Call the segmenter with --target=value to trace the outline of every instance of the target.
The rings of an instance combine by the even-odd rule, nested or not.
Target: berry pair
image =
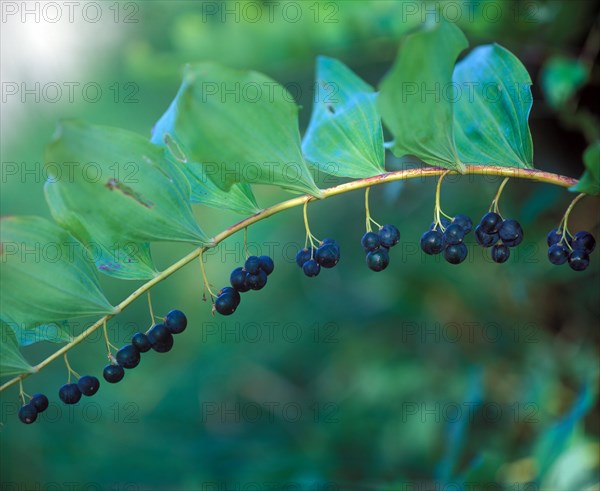
[[[510,248],[518,246],[522,241],[524,237],[523,229],[518,221],[511,219],[504,220],[498,213],[492,212],[488,212],[482,218],[479,224],[475,229],[475,236],[478,243],[485,248],[491,248],[491,256],[493,261],[497,263],[503,263],[507,261],[510,256]]]
[[[584,271],[589,265],[590,261],[589,256],[595,248],[596,242],[592,234],[586,231],[579,231],[573,237],[566,229],[558,227],[552,230],[547,236],[548,252],[549,261],[553,264],[557,265],[561,265],[568,261],[570,267],[575,271]]]
[[[44,394],[38,393],[34,394],[29,403],[23,405],[19,410],[18,416],[21,422],[25,424],[30,424],[36,421],[38,414],[46,410],[49,404],[48,398]]]
[[[80,400],[82,395],[88,396],[92,396],[98,391],[100,384],[99,380],[93,376],[86,375],[81,377],[80,377],[77,383],[67,383],[60,387],[59,392],[59,397],[63,403],[70,405],[71,404],[76,404]]]
[[[267,277],[274,271],[274,263],[271,257],[265,255],[263,256],[249,256],[246,260],[243,268],[239,267],[233,270],[230,276],[230,286],[222,288],[215,299],[214,308],[220,315],[230,315],[236,310],[240,303],[241,299],[240,293],[246,292],[250,290],[261,290],[267,283]]]
[[[317,276],[320,272],[322,267],[328,269],[333,268],[340,261],[340,247],[336,240],[329,238],[325,238],[316,249],[311,247],[299,250],[296,256],[296,263],[303,271],[306,276],[311,277]]]
[[[389,249],[397,244],[400,239],[400,232],[394,225],[386,224],[380,228],[378,232],[366,232],[361,239],[361,244],[366,253],[366,261],[367,265],[372,271],[379,272],[384,270],[389,264]]]
[[[426,232],[421,236],[420,243],[421,248],[427,255],[436,255],[443,252],[445,260],[452,264],[458,264],[462,262],[466,259],[468,252],[467,248],[463,241],[466,236],[472,231],[472,222],[470,218],[463,214],[458,214],[451,220],[442,216],[439,222],[433,222],[430,226],[430,230]]]
[[[131,369],[136,367],[141,361],[141,353],[147,352],[151,349],[159,353],[165,353],[172,349],[174,342],[173,334],[178,334],[184,331],[187,326],[187,319],[184,313],[178,310],[172,310],[166,316],[163,323],[159,323],[152,326],[147,333],[138,332],[133,335],[131,343],[124,346],[117,351],[116,356],[116,363],[112,363],[105,366],[103,372],[103,376],[106,381],[110,383],[116,383],[122,380],[125,373],[124,369]]]

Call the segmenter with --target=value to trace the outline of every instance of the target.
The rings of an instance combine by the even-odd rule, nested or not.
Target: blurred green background
[[[573,194],[542,184],[511,182],[504,193],[503,213],[522,221],[527,237],[507,264],[496,266],[482,249],[472,248],[468,260],[460,268],[418,252],[418,237],[430,225],[433,208],[434,180],[416,180],[373,188],[371,208],[377,222],[397,224],[403,236],[386,271],[377,275],[367,270],[360,244],[364,214],[362,193],[352,193],[309,206],[311,228],[318,237],[334,237],[342,244],[342,263],[314,279],[305,278],[292,261],[304,238],[301,210],[289,210],[249,229],[250,251],[273,255],[277,268],[263,291],[246,296],[234,317],[212,317],[204,295],[198,263],[188,266],[151,291],[156,313],[178,308],[186,312],[191,324],[168,355],[150,354],[115,387],[103,383],[98,395],[69,409],[58,402],[57,390],[66,380],[66,369],[61,361],[25,381],[25,391],[48,393],[52,406],[28,427],[17,421],[18,399],[15,387],[1,394],[0,444],[2,489],[219,490],[299,489],[322,490],[349,489],[428,490],[432,489],[599,490],[598,358],[600,287],[597,251],[583,274],[551,266],[546,259],[545,235],[557,225]],[[525,64],[533,79],[534,107],[530,118],[537,167],[575,177],[582,173],[581,154],[597,130],[598,66],[568,105],[551,107],[540,87],[541,69],[553,56],[586,57],[599,39],[590,34],[598,14],[596,2],[571,0],[540,2],[419,2],[403,1],[283,2],[207,2],[175,1],[78,3],[70,20],[64,4],[60,21],[36,1],[40,18],[22,16],[23,2],[2,3],[2,172],[1,213],[50,216],[43,197],[43,150],[60,118],[70,117],[130,129],[146,135],[177,92],[183,63],[204,59],[258,70],[285,84],[296,84],[302,132],[310,115],[315,56],[322,54],[339,58],[369,82],[376,85],[393,61],[401,35],[419,25],[438,8],[465,31],[472,46],[495,41],[512,50]],[[447,180],[442,191],[442,207],[448,214],[465,213],[477,220],[487,209],[500,180],[464,177]],[[207,271],[215,287],[226,285],[229,271],[243,262],[243,236],[234,236],[208,254]],[[150,322],[146,301],[140,300],[108,325],[114,345],[120,346]],[[70,359],[76,371],[100,376],[106,360],[104,343],[98,334],[71,352]],[[589,197],[573,211],[571,230],[588,230],[599,238],[599,201]],[[213,235],[242,217],[199,206],[194,209],[203,228]],[[181,245],[153,245],[153,257],[162,269],[192,249]],[[117,303],[139,285],[101,277],[110,301]],[[261,187],[256,190],[261,207],[287,198],[283,191]],[[57,347],[42,343],[23,349],[29,362],[37,362]],[[404,164],[389,155],[388,170]],[[52,84],[64,90],[58,98]]]

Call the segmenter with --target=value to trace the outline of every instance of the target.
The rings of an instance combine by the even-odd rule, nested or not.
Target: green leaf
[[[556,109],[558,109],[570,100],[578,89],[586,84],[589,76],[589,72],[585,63],[579,59],[556,56],[549,59],[544,65],[541,72],[541,86],[549,105]]]
[[[577,184],[569,188],[570,191],[592,195],[600,195],[600,141],[596,141],[589,146],[585,151],[583,157],[584,164],[586,169]]]
[[[20,352],[15,335],[11,328],[5,322],[0,322],[0,333],[1,337],[0,342],[0,377],[14,376],[29,372],[32,370],[32,366],[26,361]]]
[[[530,87],[532,82],[528,72],[519,60],[511,52],[496,44],[477,47],[464,59],[456,65],[453,76],[453,82],[459,91],[454,109],[454,132],[456,145],[462,162],[472,164],[479,164],[526,168],[533,168],[533,145],[528,120],[533,101]]]
[[[40,217],[8,217],[2,219],[0,235],[2,247],[0,251],[0,259],[2,263],[2,273],[0,277],[0,316],[4,322],[21,325],[25,328],[42,323],[54,322],[85,315],[114,313],[115,309],[111,306],[100,289],[93,263],[88,259],[85,247],[63,229],[49,221]]]
[[[70,333],[69,325],[67,321],[59,322],[45,323],[26,328],[21,327],[19,324],[11,323],[7,323],[14,333],[17,342],[19,346],[27,346],[38,342],[45,341],[56,343],[66,343],[72,341],[73,337]]]
[[[123,242],[178,241],[205,244],[208,240],[194,219],[189,202],[189,186],[180,170],[167,157],[164,150],[152,144],[139,135],[124,130],[71,121],[60,124],[54,139],[46,150],[46,171],[49,177],[45,187],[48,204],[59,220],[76,233],[84,233],[94,241],[102,242],[116,237]],[[111,244],[102,244],[108,248]]]
[[[452,72],[457,57],[468,45],[466,38],[458,27],[442,19],[432,27],[428,27],[405,37],[401,44],[393,66],[380,85],[380,92],[377,103],[384,122],[393,134],[394,140],[391,150],[396,156],[413,155],[429,164],[464,172],[464,166],[458,157],[453,134]]]
[[[70,209],[65,203],[62,196],[64,190],[59,186],[47,184],[45,190],[47,200],[51,205],[52,214],[55,220],[88,248],[90,256],[100,271],[108,275],[122,279],[137,280],[144,280],[154,278],[158,273],[151,258],[150,247],[148,243],[125,240],[111,229],[106,227],[93,229],[94,237],[81,221],[77,210]]]
[[[196,166],[195,175],[213,181],[221,190],[228,191],[236,182],[276,185],[292,191],[320,196],[320,191],[315,184],[302,155],[298,125],[298,107],[287,90],[265,75],[252,71],[244,71],[227,68],[214,63],[199,63],[186,66],[182,84],[170,108],[155,127],[152,139],[154,143],[163,144],[166,138],[176,142],[182,159],[191,167]]]
[[[303,153],[310,163],[325,172],[338,176],[356,178],[365,178],[385,172],[383,138],[381,119],[376,106],[376,94],[373,88],[357,76],[342,63],[334,59],[320,56],[317,60],[316,89],[315,100],[310,122],[302,143]]]

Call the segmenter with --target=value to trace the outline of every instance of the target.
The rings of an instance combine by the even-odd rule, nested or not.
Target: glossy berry
[[[440,220],[441,224],[444,229],[448,227],[452,222],[447,218],[445,216],[441,216]],[[432,222],[430,225],[430,230],[434,230],[435,229],[439,230],[440,229],[439,226],[437,228],[435,222]]]
[[[444,241],[446,245],[455,245],[461,243],[463,239],[465,234],[464,229],[460,225],[456,224],[450,224],[446,229],[443,235]]]
[[[332,243],[337,244],[337,241],[335,239],[331,238],[325,238],[321,241],[321,245],[324,244]]]
[[[214,305],[217,312],[222,315],[230,315],[235,311],[239,304],[235,296],[230,292],[227,292],[220,294],[216,297]]]
[[[179,310],[172,310],[166,315],[164,323],[172,334],[178,334],[182,332],[186,329],[187,325],[187,318],[184,313]]]
[[[131,343],[140,353],[148,352],[152,347],[147,335],[141,332],[138,332],[133,335]]]
[[[21,422],[25,424],[30,424],[36,421],[38,413],[38,410],[30,403],[29,403],[22,406],[19,410],[18,416]]]
[[[475,229],[475,237],[477,242],[483,247],[487,248],[493,246],[499,239],[498,233],[490,234],[487,233],[482,230],[481,225],[478,225]]]
[[[514,247],[518,245],[522,242],[524,234],[521,226],[519,222],[512,219],[508,219],[503,221],[498,231],[500,239],[504,242],[503,243],[509,247]]]
[[[139,350],[135,346],[128,344],[119,349],[116,354],[116,359],[119,365],[120,365],[124,368],[131,369],[136,367],[139,363],[141,359]]]
[[[231,287],[223,287],[219,292],[219,294],[229,293],[232,294],[238,304],[241,302],[241,297],[238,291]]]
[[[305,248],[300,250],[299,250],[297,254],[296,255],[296,261],[297,265],[301,268],[303,268],[304,264],[311,259],[312,248]]]
[[[264,255],[259,257],[259,263],[260,269],[266,273],[268,275],[269,275],[273,272],[274,268],[274,263],[272,258],[268,256]]]
[[[93,376],[86,375],[79,378],[77,385],[81,393],[86,396],[92,396],[98,391],[100,384],[99,380]]]
[[[76,404],[81,398],[82,394],[76,383],[69,383],[71,384],[66,384],[62,386],[59,390],[59,397],[63,403],[68,404]]]
[[[555,228],[548,233],[547,238],[547,244],[549,248],[553,245],[558,243],[562,238],[562,229],[558,228]],[[571,235],[567,233],[565,236],[566,240],[568,244],[571,244],[572,240],[572,236]]]
[[[378,231],[379,235],[382,245],[388,248],[395,246],[399,242],[400,238],[400,233],[396,226],[390,224],[386,224]]]
[[[313,277],[317,276],[320,272],[321,267],[318,262],[314,259],[309,259],[309,260],[305,262],[302,268],[305,275],[309,277]]]
[[[420,244],[421,248],[425,253],[430,255],[434,255],[438,254],[442,252],[444,248],[444,237],[441,231],[435,230],[429,230],[422,235],[420,240]]]
[[[258,274],[258,273],[260,269],[260,261],[259,257],[255,256],[249,256],[246,260],[244,267],[248,274]]]
[[[147,336],[152,346],[152,348],[155,352],[162,353],[170,351],[173,345],[174,341],[173,336],[171,332],[165,324],[155,324],[148,332]]]
[[[462,214],[458,214],[453,218],[452,223],[459,225],[463,230],[465,235],[471,232],[473,227],[473,226],[471,218],[466,215]]]
[[[116,383],[120,382],[123,378],[125,373],[123,367],[120,365],[113,364],[109,364],[104,367],[103,372],[103,376],[106,381],[110,383]]]
[[[366,232],[363,236],[361,240],[361,244],[364,250],[368,252],[372,251],[376,249],[380,246],[381,242],[380,238],[378,234],[374,232]]]
[[[340,256],[340,249],[336,242],[330,242],[322,245],[316,250],[315,255],[315,259],[319,264],[321,266],[325,268],[332,268],[339,262]]]
[[[503,221],[500,215],[494,212],[488,212],[481,218],[480,222],[480,226],[482,231],[488,234],[493,234],[497,232]]]
[[[251,290],[247,283],[246,279],[247,277],[247,273],[242,267],[238,267],[231,272],[230,279],[230,283],[233,288],[242,293]]]
[[[38,413],[40,413],[44,411],[48,408],[49,403],[48,399],[44,394],[40,393],[35,393],[37,394],[34,394],[30,401],[30,404],[34,406]]]
[[[463,242],[458,244],[448,245],[444,251],[444,256],[447,262],[454,264],[458,264],[464,261],[467,256],[468,251],[466,246]]]
[[[548,251],[548,258],[551,263],[555,265],[561,265],[567,262],[569,254],[569,250],[566,245],[556,243],[551,246]]]
[[[383,248],[377,249],[366,254],[366,261],[368,268],[376,272],[379,272],[385,269],[389,264],[389,253],[387,249]]]
[[[509,247],[502,243],[498,243],[491,247],[491,257],[494,262],[499,263],[503,263],[507,261],[510,256],[510,251]]]
[[[259,270],[256,274],[252,274],[248,273],[247,276],[246,281],[251,290],[259,290],[263,288],[267,283],[267,274],[263,270]]]
[[[570,267],[575,271],[581,271],[586,270],[589,265],[589,254],[585,250],[581,249],[575,249],[568,255],[568,262]]]
[[[581,249],[585,251],[589,254],[595,250],[596,242],[593,236],[589,232],[581,231],[576,233],[572,241],[572,245],[573,249]]]

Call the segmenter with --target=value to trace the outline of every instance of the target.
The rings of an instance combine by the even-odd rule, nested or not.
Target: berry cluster
[[[267,283],[267,277],[274,271],[274,263],[271,257],[265,255],[263,256],[249,256],[246,260],[243,268],[239,267],[233,270],[230,276],[230,285],[221,289],[215,299],[214,308],[220,315],[230,315],[236,310],[240,303],[241,299],[240,293],[246,292],[250,290],[261,290]]]
[[[166,316],[163,323],[155,324],[149,329],[147,333],[138,332],[133,335],[131,343],[127,344],[117,351],[116,356],[116,363],[112,363],[105,366],[103,372],[103,376],[106,381],[110,383],[116,383],[122,380],[124,376],[124,369],[131,369],[136,367],[141,361],[141,353],[147,352],[151,349],[159,353],[164,353],[170,351],[173,346],[174,342],[173,334],[178,334],[184,331],[187,326],[187,319],[183,312],[176,310],[172,310]],[[77,403],[78,399],[71,403]],[[91,395],[86,393],[82,391],[86,395]]]
[[[462,214],[458,214],[451,220],[445,217],[441,217],[440,221],[433,222],[430,226],[430,229],[421,236],[420,243],[421,250],[429,255],[436,255],[443,252],[445,260],[452,264],[458,264],[462,262],[466,259],[468,252],[467,248],[463,241],[466,235],[470,233],[473,227],[471,219],[467,216]]]
[[[575,271],[584,271],[589,265],[590,261],[589,256],[595,248],[596,242],[592,234],[586,231],[579,231],[573,236],[564,228],[559,228],[554,229],[548,233],[547,239],[549,260],[552,264],[559,265],[563,264],[568,261],[570,267]]]
[[[397,244],[400,239],[400,232],[394,225],[386,224],[381,227],[377,233],[370,231],[365,233],[361,239],[361,243],[366,255],[366,262],[369,269],[378,272],[384,270],[389,264],[389,249]]]
[[[64,404],[76,404],[80,400],[82,395],[88,396],[92,396],[98,391],[100,384],[98,379],[93,376],[85,375],[78,379],[77,383],[68,383],[63,385],[59,390],[59,397]]]
[[[340,247],[336,240],[328,238],[321,241],[318,248],[306,247],[298,251],[296,255],[296,263],[303,271],[306,276],[311,277],[315,277],[320,273],[321,267],[328,269],[333,267],[340,261]]]
[[[483,216],[479,224],[475,229],[475,236],[478,243],[485,248],[491,248],[491,256],[493,261],[497,263],[503,263],[507,261],[510,255],[510,248],[516,247],[522,242],[524,235],[523,230],[519,222],[513,219],[508,219],[504,220],[498,213],[490,211]]]
[[[36,421],[38,414],[46,410],[49,404],[48,398],[44,394],[38,393],[34,394],[30,401],[22,406],[19,411],[18,416],[21,422],[26,424],[30,424]]]

